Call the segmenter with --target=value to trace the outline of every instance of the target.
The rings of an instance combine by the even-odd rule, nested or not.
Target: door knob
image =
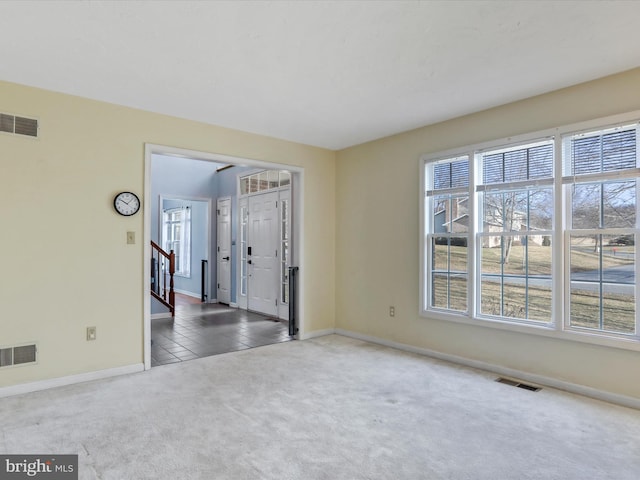
[[[247,260],[248,265],[249,264],[252,264],[252,260],[248,259],[250,260]]]
[[[231,258],[228,256],[226,257],[221,258],[224,260],[225,260],[229,261],[228,260]]]

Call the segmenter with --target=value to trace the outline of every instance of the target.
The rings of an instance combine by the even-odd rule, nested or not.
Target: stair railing
[[[168,253],[153,241],[151,241],[151,272],[150,285],[151,295],[170,310],[172,317],[175,317],[175,296],[174,285],[175,263],[175,254],[173,250]]]

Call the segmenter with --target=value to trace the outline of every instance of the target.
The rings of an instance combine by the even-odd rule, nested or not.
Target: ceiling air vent
[[[35,119],[12,115],[4,113],[0,113],[0,132],[4,132],[12,134],[34,137],[38,137],[38,120]]]
[[[0,367],[5,367],[14,365],[18,365],[36,362],[36,357],[37,349],[35,343],[30,345],[25,345],[12,347],[8,347],[0,349]]]

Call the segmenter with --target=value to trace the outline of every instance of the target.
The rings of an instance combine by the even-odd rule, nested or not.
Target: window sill
[[[519,333],[529,335],[535,335],[560,340],[584,343],[612,348],[635,351],[640,351],[640,337],[631,335],[627,338],[611,335],[591,333],[587,331],[567,330],[558,330],[554,326],[512,323],[506,321],[488,318],[472,318],[465,314],[457,314],[432,310],[420,310],[420,316],[427,319],[464,324],[484,328],[488,328]]]

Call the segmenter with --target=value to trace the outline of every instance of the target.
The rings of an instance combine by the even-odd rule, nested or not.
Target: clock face
[[[124,216],[129,216],[133,215],[138,212],[140,206],[140,202],[138,197],[134,193],[128,192],[120,192],[114,199],[114,207],[118,213]]]

